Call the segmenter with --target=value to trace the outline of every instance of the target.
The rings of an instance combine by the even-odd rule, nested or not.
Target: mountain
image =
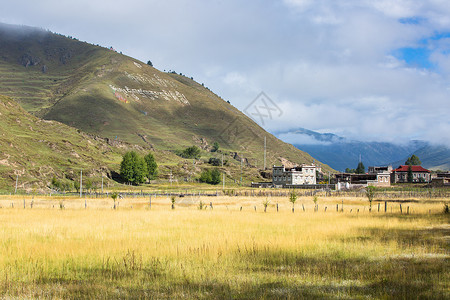
[[[112,176],[112,171],[117,171],[123,153],[127,150],[142,150],[142,147],[129,145],[104,139],[86,134],[68,126],[55,121],[42,120],[28,113],[17,103],[13,99],[0,95],[0,175],[0,190],[15,190],[14,186],[17,176],[19,176],[18,189],[30,192],[37,189],[41,190],[49,185],[53,176],[69,181],[78,180],[80,170],[84,170],[86,178],[93,177],[100,178],[104,175],[105,179]]]
[[[419,157],[422,163],[422,166],[428,169],[435,170],[439,170],[446,171],[450,170],[450,148],[446,146],[442,145],[437,145],[427,144],[427,145],[416,150],[410,155],[407,156],[403,159],[399,161],[394,162],[393,166],[403,165],[407,158],[413,154]]]
[[[360,155],[363,163],[366,167],[371,166],[390,165],[396,166],[404,163],[409,156],[416,154],[421,160],[424,167],[432,169],[439,169],[446,170],[450,169],[450,148],[443,146],[434,146],[422,141],[412,141],[405,145],[397,145],[392,143],[378,142],[364,142],[346,139],[330,133],[323,134],[302,128],[293,131],[275,133],[279,138],[291,142],[297,147],[309,153],[314,157],[329,165],[336,170],[343,171],[347,168],[356,168],[359,161]]]
[[[240,111],[194,80],[180,74],[162,72],[142,62],[117,52],[113,49],[93,45],[40,29],[22,26],[0,24],[0,93],[16,100],[26,111],[46,120],[54,120],[78,129],[86,133],[141,146],[160,151],[174,152],[185,147],[196,145],[203,149],[205,157],[224,154],[226,159],[237,165],[243,159],[246,167],[263,167],[263,157],[264,137],[267,137],[267,166],[274,164],[292,164],[311,163],[315,158],[268,133]],[[218,142],[221,150],[213,155],[210,151],[214,142]],[[323,165],[325,170],[333,171],[329,166]],[[172,160],[166,164],[179,163]]]

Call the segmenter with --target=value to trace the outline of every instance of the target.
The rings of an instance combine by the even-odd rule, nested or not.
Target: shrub
[[[181,150],[176,151],[176,154],[184,158],[191,159],[200,159],[200,147],[199,149],[196,145],[192,146],[180,151]]]
[[[221,181],[221,174],[219,170],[220,169],[214,168],[213,170],[209,170],[209,169],[203,171],[201,174],[199,179],[201,183],[202,182],[207,183],[215,185],[219,184]]]
[[[222,162],[222,160],[218,158],[210,158],[208,162],[210,164],[214,166],[221,166]],[[226,160],[224,160],[223,163],[225,165],[227,165],[228,161]]]

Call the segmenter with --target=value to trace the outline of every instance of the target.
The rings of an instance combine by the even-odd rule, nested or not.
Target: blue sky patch
[[[417,68],[426,69],[435,69],[436,66],[430,61],[430,57],[431,53],[435,50],[439,51],[442,53],[446,54],[450,53],[450,49],[436,49],[435,42],[442,39],[446,39],[450,38],[450,32],[435,32],[434,35],[424,38],[418,41],[417,47],[406,47],[397,49],[392,52],[392,55],[401,60],[405,61],[409,66]],[[418,24],[410,22],[414,22],[415,18],[409,18],[408,21],[401,22],[407,24]]]
[[[399,59],[405,61],[409,65],[413,67],[425,69],[430,69],[434,68],[434,64],[431,63],[429,59],[431,52],[428,48],[424,47],[419,47],[417,48],[401,48],[394,51],[393,55]]]
[[[399,19],[399,22],[403,24],[407,24],[418,25],[425,22],[426,20],[426,18],[419,17],[415,16],[416,17],[403,18]]]

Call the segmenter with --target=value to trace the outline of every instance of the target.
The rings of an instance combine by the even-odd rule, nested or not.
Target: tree
[[[356,174],[364,174],[365,172],[365,167],[363,163],[361,162],[359,162],[357,167],[356,170]]]
[[[411,157],[409,157],[405,163],[405,165],[421,165],[421,161],[420,160],[417,156],[413,154]]]
[[[144,158],[147,168],[147,178],[150,180],[156,179],[158,175],[158,166],[154,157],[151,153],[148,153]]]
[[[209,170],[209,169],[203,171],[200,176],[199,180],[202,182],[215,185],[219,184],[221,181],[221,174],[219,170],[220,169],[214,168],[213,170]]]
[[[293,204],[292,211],[294,214],[294,207],[295,203],[297,200],[297,194],[295,192],[291,192],[289,197],[289,201]]]
[[[213,143],[213,147],[211,151],[213,152],[217,152],[218,151],[220,146],[218,142],[217,141]]]
[[[144,182],[147,175],[147,168],[145,160],[141,157],[134,151],[131,151],[126,153],[123,157],[121,164],[120,171],[121,176],[126,182],[134,184],[139,184]]]
[[[356,173],[356,169],[354,169],[346,168],[345,171],[345,173]]]
[[[199,179],[201,183],[202,182],[207,183],[211,182],[212,178],[211,175],[211,171],[209,170],[204,170],[201,174]]]
[[[147,65],[151,66],[152,68],[153,66],[153,65],[151,61],[149,59],[147,62]]]
[[[410,165],[408,166],[407,177],[407,181],[410,183],[414,182],[413,181],[413,175],[412,166]]]
[[[90,193],[93,186],[93,182],[92,179],[88,178],[87,180],[86,178],[85,185],[86,191],[87,189],[89,193]]]
[[[79,192],[80,188],[80,182],[76,180],[73,182],[73,185],[77,193]]]
[[[133,170],[134,158],[137,154],[134,152],[128,152],[123,156],[120,168],[120,174],[123,180],[129,183],[134,181],[134,172]]]
[[[177,151],[176,154],[184,158],[186,158],[191,159],[189,158],[199,159],[201,150],[196,146],[195,145],[190,147],[189,147],[181,151]]]
[[[176,199],[175,196],[171,196],[171,209],[174,210],[175,208],[175,203]]]
[[[266,197],[265,201],[263,201],[264,210],[265,214],[268,206],[269,206],[270,202]]]
[[[60,191],[62,186],[61,181],[59,181],[54,175],[51,182],[52,187],[57,191]]]
[[[374,198],[375,194],[375,187],[373,186],[367,186],[366,189],[365,193],[367,198],[368,198],[369,204],[369,210],[371,213],[372,206],[372,202]]]
[[[210,164],[214,166],[220,166],[222,164],[222,160],[218,158],[210,158],[208,162]],[[223,160],[223,165],[227,165],[228,161],[229,160]]]
[[[210,184],[216,185],[220,183],[221,181],[221,174],[219,170],[220,169],[214,168],[211,172],[211,179]]]
[[[116,200],[118,196],[118,193],[116,192],[112,193],[111,196],[112,200],[113,198],[114,204],[113,208],[116,209]]]
[[[136,159],[133,170],[135,179],[133,183],[137,185],[145,182],[146,181],[146,177],[148,173],[146,163],[143,157],[137,156]]]

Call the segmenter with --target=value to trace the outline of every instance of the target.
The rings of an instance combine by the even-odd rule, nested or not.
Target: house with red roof
[[[411,166],[407,165],[401,165],[396,169],[392,170],[391,175],[391,182],[394,183],[407,183],[408,181],[408,171],[410,166],[412,171],[413,177],[413,182],[415,183],[426,182],[430,182],[431,180],[431,171],[430,171],[426,169],[421,166],[415,165]]]

